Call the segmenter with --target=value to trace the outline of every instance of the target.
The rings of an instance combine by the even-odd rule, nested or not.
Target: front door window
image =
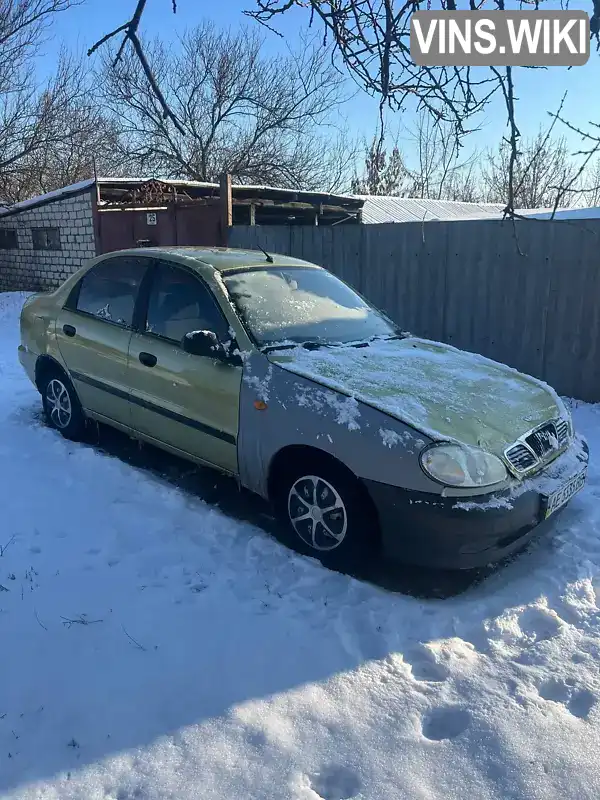
[[[148,310],[145,328],[146,332],[174,342],[179,343],[188,332],[203,330],[213,331],[224,342],[228,337],[228,323],[208,289],[193,275],[182,269],[166,263],[159,263],[154,274],[152,291],[149,299]]]

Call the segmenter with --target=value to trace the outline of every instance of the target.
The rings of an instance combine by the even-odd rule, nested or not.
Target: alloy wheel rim
[[[338,491],[327,481],[319,476],[305,475],[295,481],[288,494],[288,516],[297,535],[312,548],[319,551],[330,551],[340,546],[346,535],[348,522],[346,508]]]
[[[49,383],[46,390],[46,396],[47,408],[50,419],[58,428],[63,429],[69,425],[72,415],[72,410],[70,397],[67,389],[63,383],[57,379],[52,379]]]

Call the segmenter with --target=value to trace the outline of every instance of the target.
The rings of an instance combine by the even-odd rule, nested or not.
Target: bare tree
[[[396,141],[388,154],[388,152],[380,136],[376,134],[370,144],[365,143],[363,172],[354,176],[351,187],[354,194],[365,195],[410,196],[412,187],[412,183],[401,152]]]
[[[562,205],[567,206],[574,203],[578,182],[571,182],[577,171],[577,166],[572,159],[565,138],[550,138],[546,133],[540,131],[536,137],[524,141],[520,148],[514,167],[514,208],[527,209],[552,207],[560,187],[569,184],[571,190],[564,195]],[[510,178],[509,167],[511,156],[510,144],[503,140],[495,151],[488,151],[482,167],[482,180],[485,188],[486,198],[489,202],[505,202]]]
[[[5,202],[14,202],[92,176],[94,159],[112,171],[118,170],[118,134],[113,122],[109,121],[91,98],[89,67],[63,53],[59,58],[54,76],[39,90],[27,71],[32,69],[31,59],[26,59],[14,88],[0,95],[0,198]]]
[[[482,189],[480,173],[477,166],[476,156],[466,162],[460,169],[454,170],[450,173],[445,183],[442,199],[465,202],[479,203],[485,200]]]
[[[124,176],[127,170],[119,149],[120,132],[114,121],[106,118],[97,106],[89,104],[84,98],[77,97],[66,102],[56,115],[55,124],[60,127],[61,135],[53,138],[46,138],[41,146],[20,160],[14,170],[7,170],[0,178],[0,194],[5,201],[15,202],[93,177],[95,172],[101,175]]]
[[[424,0],[417,0],[395,5],[395,0],[347,0],[343,4],[336,0],[255,0],[256,9],[243,12],[271,30],[273,22],[295,7],[309,11],[309,26],[317,19],[323,26],[323,46],[330,42],[359,87],[380,98],[382,108],[385,103],[397,109],[402,107],[408,99],[417,99],[418,109],[425,109],[436,119],[451,123],[457,140],[468,131],[464,121],[483,109],[493,94],[501,88],[501,82],[494,73],[475,78],[469,68],[443,67],[435,68],[416,66],[411,58],[409,44],[410,18]],[[112,60],[113,67],[117,67],[128,53],[134,57],[156,102],[158,113],[182,134],[187,133],[179,110],[166,91],[153,53],[144,46],[139,36],[140,25],[149,0],[132,0],[132,15],[125,22],[99,39],[88,51],[89,56],[117,36],[124,37]],[[441,9],[456,10],[457,0],[437,0]],[[173,12],[177,12],[178,0],[170,0]],[[469,7],[473,10],[478,7],[475,0],[469,0]],[[494,0],[497,6],[504,8],[504,0]]]
[[[483,109],[490,98],[499,88],[498,79],[493,75],[480,71],[476,74],[466,67],[427,67],[416,65],[410,55],[410,21],[413,13],[421,8],[422,0],[399,2],[392,0],[352,0],[342,3],[337,0],[255,0],[255,8],[244,13],[275,31],[278,19],[293,9],[304,9],[308,14],[309,26],[320,25],[325,41],[331,41],[338,56],[351,76],[361,88],[380,99],[381,104],[397,109],[403,107],[407,101],[416,99],[418,110],[427,110],[435,119],[450,122],[457,138],[467,133],[466,120]],[[427,4],[428,9],[435,7],[451,11],[458,8],[457,0],[439,0]],[[483,4],[469,0],[468,6],[473,10]]]
[[[49,24],[57,13],[63,11],[76,4],[80,0],[0,0],[0,94],[14,88],[16,78],[24,64],[29,61],[39,48]]]
[[[416,149],[416,164],[410,171],[413,185],[412,196],[421,198],[472,201],[478,196],[475,165],[478,153],[473,153],[467,158],[461,159],[459,143],[456,137],[452,135],[451,125],[442,120],[435,120],[428,113],[422,112],[418,115],[415,127],[407,131]]]
[[[416,198],[461,200],[472,202],[480,200],[482,192],[476,165],[478,153],[474,153],[468,158],[459,160],[459,148],[448,123],[432,120],[428,114],[421,112],[414,128],[407,128],[403,137],[410,146],[408,151],[414,151],[412,158],[403,154],[399,144],[400,137],[396,134],[389,152],[385,144],[385,137],[381,130],[365,148],[364,169],[362,174],[354,178],[352,186],[355,193],[364,194],[391,195]]]
[[[321,27],[324,42],[331,42],[346,69],[359,86],[380,99],[380,106],[402,107],[408,100],[416,100],[418,110],[425,109],[434,119],[451,123],[458,143],[469,131],[467,121],[482,111],[496,92],[504,101],[508,130],[505,139],[509,154],[505,214],[514,217],[516,176],[521,134],[517,123],[514,72],[511,66],[472,71],[469,67],[425,67],[416,65],[410,55],[410,23],[412,14],[424,5],[423,0],[343,0],[254,0],[254,8],[244,12],[274,32],[278,19],[294,10],[305,11],[310,27],[314,24]],[[170,118],[176,128],[181,126],[147,58],[137,33],[148,0],[132,0],[135,4],[132,17],[96,43],[90,53],[120,33],[124,37],[115,59],[115,64],[122,58],[126,45],[130,43],[165,118]],[[486,5],[485,0],[428,0],[427,7],[451,12],[461,9],[480,10]],[[600,0],[589,0],[591,35],[600,50]],[[593,156],[600,151],[600,138],[590,135],[588,140],[594,142],[592,151],[584,151],[585,157],[579,168],[577,178],[587,169]],[[545,0],[512,0],[512,9],[523,9],[523,1],[538,10]],[[555,199],[556,206],[571,192],[574,181],[558,189]],[[487,0],[490,6],[501,11],[508,10],[508,0]],[[171,0],[172,10],[177,11],[177,0]]]
[[[245,13],[272,29],[280,17],[294,8],[303,9],[309,13],[309,24],[317,23],[321,25],[326,40],[331,40],[350,75],[361,87],[381,99],[381,103],[400,108],[408,98],[417,98],[420,107],[428,110],[436,118],[451,121],[458,136],[463,133],[465,120],[483,107],[489,95],[498,88],[493,78],[475,79],[468,68],[443,67],[433,68],[416,65],[410,55],[409,39],[411,15],[421,6],[421,0],[397,3],[392,0],[352,0],[342,3],[337,0],[255,0],[255,9]],[[439,9],[457,10],[456,0],[437,0]],[[469,0],[471,8],[475,9],[475,0]]]
[[[102,88],[102,102],[120,123],[123,147],[133,166],[145,173],[213,182],[223,170],[231,173],[235,181],[278,184],[292,187],[334,189],[343,181],[354,156],[352,147],[340,146],[339,132],[332,124],[336,110],[343,100],[341,75],[332,68],[326,51],[307,42],[300,53],[274,57],[264,55],[262,38],[256,30],[222,31],[206,21],[184,35],[177,49],[155,40],[145,47],[164,97],[180,122],[177,127],[165,113],[134,53],[124,53],[117,64],[107,51],[98,83]]]
[[[73,0],[0,0],[0,197],[3,201],[20,199],[39,189],[39,184],[31,182],[32,169],[41,170],[41,162],[47,162],[51,155],[56,162],[61,149],[72,145],[83,126],[81,116],[73,112],[76,108],[81,111],[89,93],[84,71],[80,63],[64,54],[60,56],[53,76],[41,86],[35,79],[35,60],[55,15],[73,5]]]
[[[579,165],[571,179],[559,187],[555,198],[553,208],[557,209],[566,195],[575,193],[584,202],[594,205],[600,200],[598,193],[600,174],[600,124],[590,121],[586,129],[577,127],[562,115],[562,104],[558,111],[549,115],[554,119],[552,125],[558,122],[580,138],[582,144],[580,149],[573,154],[580,159]],[[597,39],[600,29],[600,21],[597,20],[595,34]],[[600,0],[595,0],[598,15],[600,19]]]
[[[179,132],[183,134],[184,130],[163,94],[162,90],[148,61],[138,34],[140,23],[148,0],[136,0],[136,4],[131,18],[104,36],[93,45],[88,52],[89,57],[97,50],[116,36],[123,34],[123,39],[114,59],[113,65],[116,66],[120,61],[128,43],[131,43],[136,58],[151,88],[153,94],[160,108],[164,119],[169,119]],[[177,0],[171,0],[173,14],[177,12]]]
[[[593,163],[591,164],[581,180],[581,197],[584,204],[591,207],[600,207],[600,157],[597,157]]]
[[[245,13],[273,30],[279,18],[295,10],[304,10],[310,25],[319,24],[325,38],[333,42],[337,53],[350,74],[360,86],[379,98],[382,107],[386,104],[398,108],[411,99],[416,99],[418,109],[426,109],[433,119],[451,122],[458,142],[468,131],[467,121],[482,111],[495,93],[499,94],[505,106],[507,123],[506,146],[508,151],[506,193],[502,201],[506,204],[505,213],[514,217],[516,188],[519,182],[520,138],[516,112],[515,72],[511,66],[475,70],[465,67],[422,67],[414,64],[410,56],[410,21],[413,13],[425,5],[421,0],[402,2],[391,0],[347,0],[343,4],[337,0],[255,0],[254,8]],[[427,8],[452,12],[460,9],[481,10],[486,4],[486,0],[433,0],[426,4]],[[590,0],[590,30],[600,49],[600,0]],[[578,177],[585,170],[590,159],[600,148],[600,137],[589,136],[588,143],[595,142],[593,152],[587,152],[588,160],[581,163]],[[557,190],[554,202],[557,206],[572,190],[575,178]],[[503,11],[510,9],[507,0],[491,0],[490,7]],[[544,0],[524,0],[536,9],[544,5]],[[512,0],[511,9],[523,9],[523,0]]]

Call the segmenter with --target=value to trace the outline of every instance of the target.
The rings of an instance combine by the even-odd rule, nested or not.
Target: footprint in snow
[[[575,716],[581,719],[587,719],[592,709],[595,705],[597,701],[596,696],[590,691],[586,689],[575,691],[571,697],[567,706],[568,710]]]
[[[461,734],[469,727],[471,720],[471,715],[468,710],[457,706],[433,708],[422,720],[422,732],[425,737],[433,741],[437,741],[456,738]]]
[[[555,679],[549,679],[541,684],[538,689],[538,693],[543,699],[553,701],[559,703],[566,704],[571,696],[572,687],[567,685],[566,683]]]
[[[536,605],[524,606],[508,609],[497,618],[484,622],[484,627],[490,645],[508,648],[509,654],[512,648],[512,658],[522,663],[530,663],[530,659],[535,657],[536,645],[559,636],[568,625],[553,609],[541,603]]]
[[[561,633],[565,623],[554,610],[542,606],[540,607],[528,607],[523,611],[518,620],[519,627],[524,635],[531,641],[537,642],[547,640],[555,637]]]
[[[591,690],[577,688],[569,681],[563,681],[556,679],[549,679],[541,684],[538,689],[538,694],[545,700],[554,702],[563,705],[572,715],[581,719],[587,719],[590,712],[597,702],[597,698]]]
[[[448,667],[442,663],[438,662],[430,649],[423,644],[418,649],[407,653],[404,658],[405,661],[410,668],[412,675],[417,681],[430,682],[443,682],[449,677],[450,671]]]
[[[311,789],[323,800],[351,800],[361,791],[362,785],[358,775],[350,769],[341,765],[331,764],[323,767],[320,771],[309,776],[309,784]]]

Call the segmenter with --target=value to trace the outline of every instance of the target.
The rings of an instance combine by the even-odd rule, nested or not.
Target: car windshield
[[[399,331],[383,314],[371,306],[348,286],[326,270],[307,267],[269,267],[238,272],[222,276],[232,302],[260,347],[283,342],[316,342],[324,344],[344,343],[398,335]]]

